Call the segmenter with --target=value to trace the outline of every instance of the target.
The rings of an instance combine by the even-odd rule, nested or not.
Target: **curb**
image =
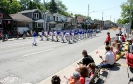
[[[47,80],[51,80],[51,78],[53,75],[57,75],[57,74],[66,73],[64,71],[69,72],[69,70],[71,71],[71,70],[74,70],[75,63],[76,64],[83,59],[81,58],[68,66],[67,66],[61,70],[53,74],[53,75],[51,75],[38,83],[35,84],[50,84],[52,82]],[[97,49],[100,49],[101,48],[105,45],[103,45],[97,48],[98,48],[90,52],[89,54],[93,53],[92,53],[97,51]],[[62,84],[66,84],[65,81],[62,81]],[[60,75],[61,78],[63,77]],[[70,72],[72,74],[73,72]],[[67,69],[68,71],[66,71]],[[65,75],[65,74],[64,74]],[[67,75],[67,74],[66,74]]]
[[[125,55],[125,52],[121,52],[121,54],[120,55],[116,55],[116,61],[117,61]]]

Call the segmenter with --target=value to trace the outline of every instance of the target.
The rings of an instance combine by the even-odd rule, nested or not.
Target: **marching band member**
[[[33,45],[36,46],[37,46],[36,43],[37,45],[36,41],[36,37],[37,35],[35,31],[34,31],[32,35],[33,35]]]
[[[55,31],[57,32],[56,37],[58,43],[59,41],[59,37],[60,31]]]

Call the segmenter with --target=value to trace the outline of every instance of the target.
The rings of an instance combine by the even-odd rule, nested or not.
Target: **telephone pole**
[[[43,27],[44,25],[44,29],[46,32],[46,19],[45,8],[46,8],[45,5],[45,0],[43,0],[44,4],[44,22]]]
[[[89,16],[89,3],[88,5],[88,18]]]
[[[103,21],[103,11],[102,14],[102,23],[101,26],[103,30],[103,24],[104,26]]]
[[[131,34],[130,33],[132,22],[132,0],[130,0],[130,17],[129,24],[130,22],[129,27],[129,32],[127,33]],[[128,34],[128,36],[129,36],[129,35]]]

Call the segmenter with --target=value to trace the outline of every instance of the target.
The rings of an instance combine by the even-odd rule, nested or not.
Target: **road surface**
[[[70,44],[58,42],[40,41],[39,40],[41,38],[38,38],[38,42],[38,46],[36,46],[32,47],[31,42],[32,44],[32,39],[20,40],[11,41],[5,42],[1,42],[0,45],[0,82],[7,84],[27,84],[29,83],[34,84],[38,83],[46,78],[51,75],[57,72],[66,67],[74,62],[78,60],[83,57],[82,56],[81,53],[84,49],[88,51],[88,53],[89,53],[94,50],[101,46],[104,42],[106,37],[107,30],[104,30],[95,37],[80,41],[74,44]],[[116,32],[111,30],[111,37],[115,36]],[[95,61],[98,59],[94,59]]]

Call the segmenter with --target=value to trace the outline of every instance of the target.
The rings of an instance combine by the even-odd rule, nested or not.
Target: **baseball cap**
[[[80,77],[80,73],[76,71],[75,73],[74,71],[72,78],[74,79],[78,79]]]

